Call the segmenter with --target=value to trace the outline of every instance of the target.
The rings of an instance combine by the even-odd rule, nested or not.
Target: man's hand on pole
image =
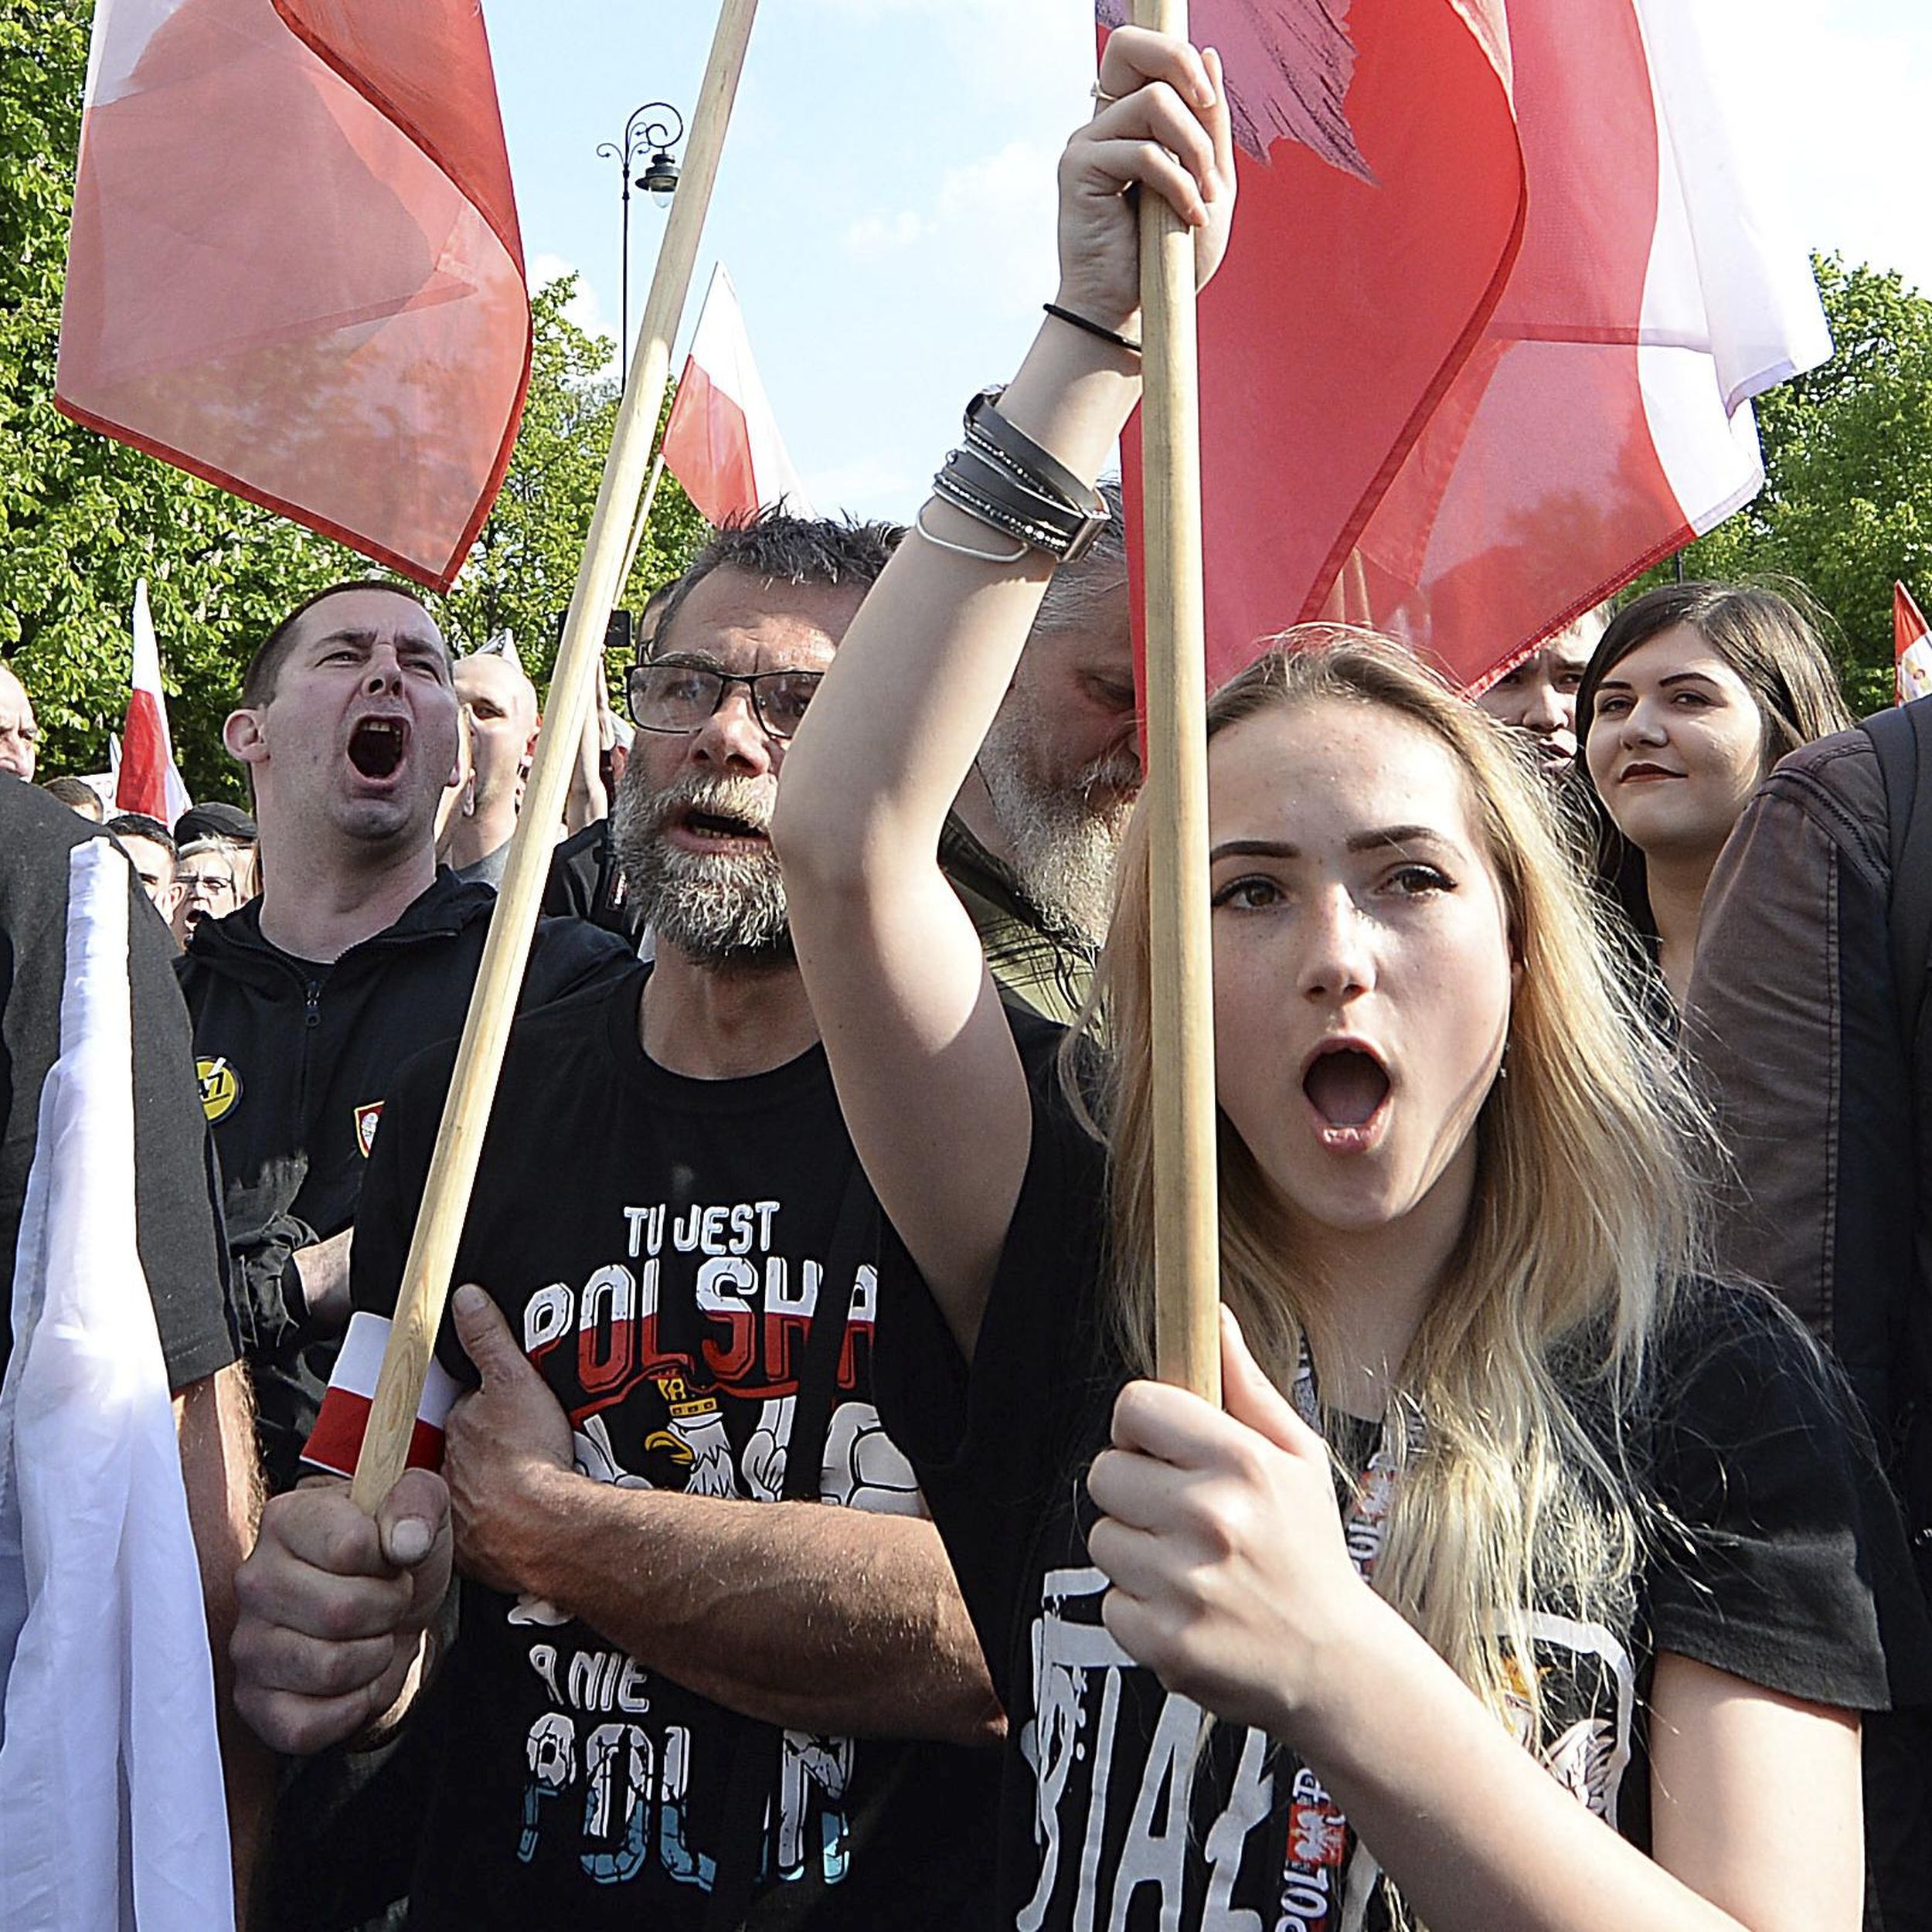
[[[400,1713],[424,1675],[430,1626],[449,1587],[452,1550],[447,1488],[437,1475],[412,1469],[394,1485],[372,1519],[355,1508],[340,1482],[315,1483],[271,1498],[264,1508],[257,1546],[236,1576],[238,1615],[232,1645],[236,1708],[262,1739],[278,1751],[304,1756],[353,1737]]]

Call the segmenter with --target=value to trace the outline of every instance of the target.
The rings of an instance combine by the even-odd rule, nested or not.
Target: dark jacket
[[[1727,1269],[1768,1284],[1832,1347],[1851,1379],[1903,1490],[1914,1531],[1932,1528],[1932,1485],[1906,1462],[1912,1416],[1932,1393],[1927,1317],[1932,1304],[1932,1131],[1915,1145],[1915,1123],[1932,1127],[1932,1065],[1917,1065],[1901,1032],[1889,942],[1890,872],[1886,792],[1870,740],[1857,730],[1814,743],[1784,759],[1749,805],[1710,879],[1683,1026],[1683,1043],[1713,1102],[1737,1174],[1720,1219],[1720,1260]]]
[[[543,911],[550,917],[579,918],[623,937],[634,953],[644,936],[645,921],[638,900],[630,894],[612,845],[609,818],[600,818],[561,843],[555,849],[542,903]]]
[[[376,1123],[394,1070],[415,1050],[461,1032],[496,894],[444,870],[393,925],[324,966],[298,960],[271,945],[260,933],[258,900],[221,921],[202,923],[177,967],[192,1020],[198,1072],[223,1173],[228,1228],[249,1358],[255,1374],[262,1440],[274,1488],[288,1485],[334,1359],[335,1340],[307,1335],[293,1252],[351,1225]],[[620,941],[573,920],[540,922],[519,1006],[539,1005],[631,966]]]
[[[1771,1286],[1835,1351],[1870,1420],[1904,1509],[1923,1595],[1932,1597],[1932,1032],[1901,1017],[1920,1012],[1926,988],[1923,959],[1913,985],[1900,988],[1893,966],[1892,836],[1886,785],[1872,739],[1858,729],[1802,747],[1783,761],[1747,807],[1709,882],[1682,1038],[1710,1097],[1736,1171],[1720,1214],[1719,1257],[1725,1267]],[[1932,1712],[1928,1712],[1927,1621],[1907,1591],[1880,1620],[1898,1709],[1866,1719],[1867,1927],[1904,1932],[1932,1927]]]

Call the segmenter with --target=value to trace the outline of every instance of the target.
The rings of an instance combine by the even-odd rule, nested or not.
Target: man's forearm
[[[250,1888],[263,1846],[277,1781],[274,1757],[240,1719],[235,1709],[230,1644],[236,1620],[235,1572],[253,1546],[262,1502],[262,1481],[253,1434],[253,1398],[245,1369],[237,1363],[192,1384],[175,1396],[174,1411],[190,1522],[199,1560],[216,1696],[216,1715],[226,1782],[239,1917],[245,1921]]]
[[[504,1556],[526,1590],[584,1621],[645,1665],[723,1706],[785,1727],[844,1734],[925,1737],[961,1743],[992,1743],[1005,1728],[976,1639],[936,1531],[928,1522],[813,1502],[757,1503],[606,1485],[566,1471],[543,1471],[506,1514]]]

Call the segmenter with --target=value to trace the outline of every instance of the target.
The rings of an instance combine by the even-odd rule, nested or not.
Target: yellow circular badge
[[[199,1057],[196,1063],[200,1097],[206,1120],[211,1124],[218,1123],[232,1111],[241,1096],[242,1087],[238,1073],[225,1057]]]

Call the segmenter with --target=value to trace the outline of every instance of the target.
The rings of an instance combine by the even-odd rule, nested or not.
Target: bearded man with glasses
[[[284,1750],[311,1752],[405,1716],[423,1687],[444,1729],[437,1784],[410,1901],[411,1927],[932,1927],[977,1925],[988,1910],[998,1754],[981,1748],[1004,1728],[967,1614],[904,1458],[879,1429],[870,1389],[879,1222],[844,1125],[790,944],[781,876],[767,835],[787,743],[897,531],[770,514],[719,536],[677,587],[628,693],[640,731],[621,782],[611,834],[656,938],[655,957],[613,986],[520,1019],[513,1030],[457,1266],[444,1366],[472,1389],[449,1414],[444,1473],[406,1475],[373,1524],[327,1485],[274,1500],[240,1579],[240,1698],[257,1729]],[[354,1305],[379,1315],[392,1311],[454,1055],[439,1048],[398,1074],[371,1159],[352,1258]],[[453,1560],[464,1588],[458,1635],[440,1658],[428,1634]]]

